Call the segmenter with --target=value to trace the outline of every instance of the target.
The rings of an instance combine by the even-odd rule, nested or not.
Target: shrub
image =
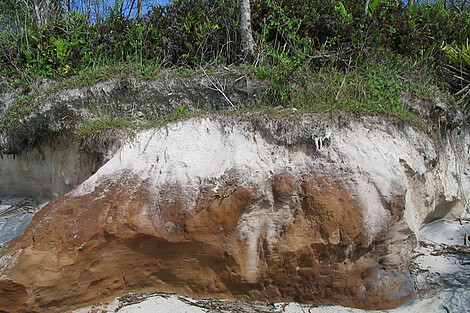
[[[470,43],[468,37],[466,42],[460,45],[446,45],[444,48],[447,54],[449,62],[446,67],[446,72],[448,80],[459,102],[468,113],[470,110]]]

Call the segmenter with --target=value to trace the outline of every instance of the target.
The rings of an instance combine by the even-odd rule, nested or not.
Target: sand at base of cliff
[[[306,312],[315,313],[378,313],[384,311],[368,311],[359,309],[337,306],[316,306],[301,304],[293,302],[289,303],[278,303],[272,304],[264,303],[245,303],[236,301],[209,299],[198,299],[173,295],[167,295],[163,296],[152,296],[142,300],[142,302],[130,304],[123,304],[117,299],[113,301],[95,305],[73,311],[72,313],[109,313],[113,312],[126,313],[162,313],[166,312],[177,313],[195,313],[218,312],[222,313],[239,312],[258,312],[262,312],[285,313],[302,313]],[[445,296],[438,294],[430,298],[418,299],[413,300],[396,309],[386,311],[390,313],[421,312],[437,312],[444,309],[442,303]]]

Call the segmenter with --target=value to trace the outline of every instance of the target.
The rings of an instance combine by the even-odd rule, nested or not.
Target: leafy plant
[[[335,9],[341,16],[345,21],[350,22],[353,18],[353,16],[349,13],[346,10],[342,1],[338,1],[337,5],[335,5]]]
[[[180,107],[176,109],[174,113],[170,115],[169,119],[173,120],[176,119],[182,118],[188,115],[188,114],[184,106],[180,106]]]

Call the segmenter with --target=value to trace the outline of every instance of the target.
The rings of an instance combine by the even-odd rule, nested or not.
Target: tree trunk
[[[369,6],[370,0],[366,0],[365,8],[364,13],[366,15],[367,15],[369,10]]]
[[[240,25],[241,37],[242,51],[245,56],[250,56],[253,54],[254,42],[252,34],[251,21],[251,15],[250,0],[239,0],[240,12]]]
[[[45,25],[43,25],[43,21],[41,15],[41,11],[42,11],[39,7],[37,2],[34,2],[34,6],[35,20],[36,20],[35,25],[37,28],[41,28]]]
[[[143,17],[142,10],[142,0],[138,0],[137,5],[138,8],[138,12],[137,17],[139,21],[141,21]]]

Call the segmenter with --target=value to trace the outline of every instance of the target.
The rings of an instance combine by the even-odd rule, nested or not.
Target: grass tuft
[[[0,120],[0,131],[2,131],[9,125],[17,123],[21,117],[31,112],[32,108],[31,102],[36,98],[36,94],[30,94],[26,95],[21,95],[16,98],[13,102],[6,110],[2,112],[2,117]]]
[[[70,89],[93,85],[106,80],[113,78],[123,79],[131,75],[142,80],[152,80],[157,79],[160,72],[164,64],[163,60],[157,59],[143,63],[138,62],[110,63],[87,67],[81,70],[75,75],[69,77],[57,82],[55,85],[46,92],[48,94],[56,92],[62,89]]]
[[[122,129],[129,130],[134,130],[138,128],[137,124],[129,119],[120,118],[116,118],[104,118],[89,120],[86,121],[79,126],[76,132],[77,136],[82,139],[93,137],[105,133],[106,131]]]

